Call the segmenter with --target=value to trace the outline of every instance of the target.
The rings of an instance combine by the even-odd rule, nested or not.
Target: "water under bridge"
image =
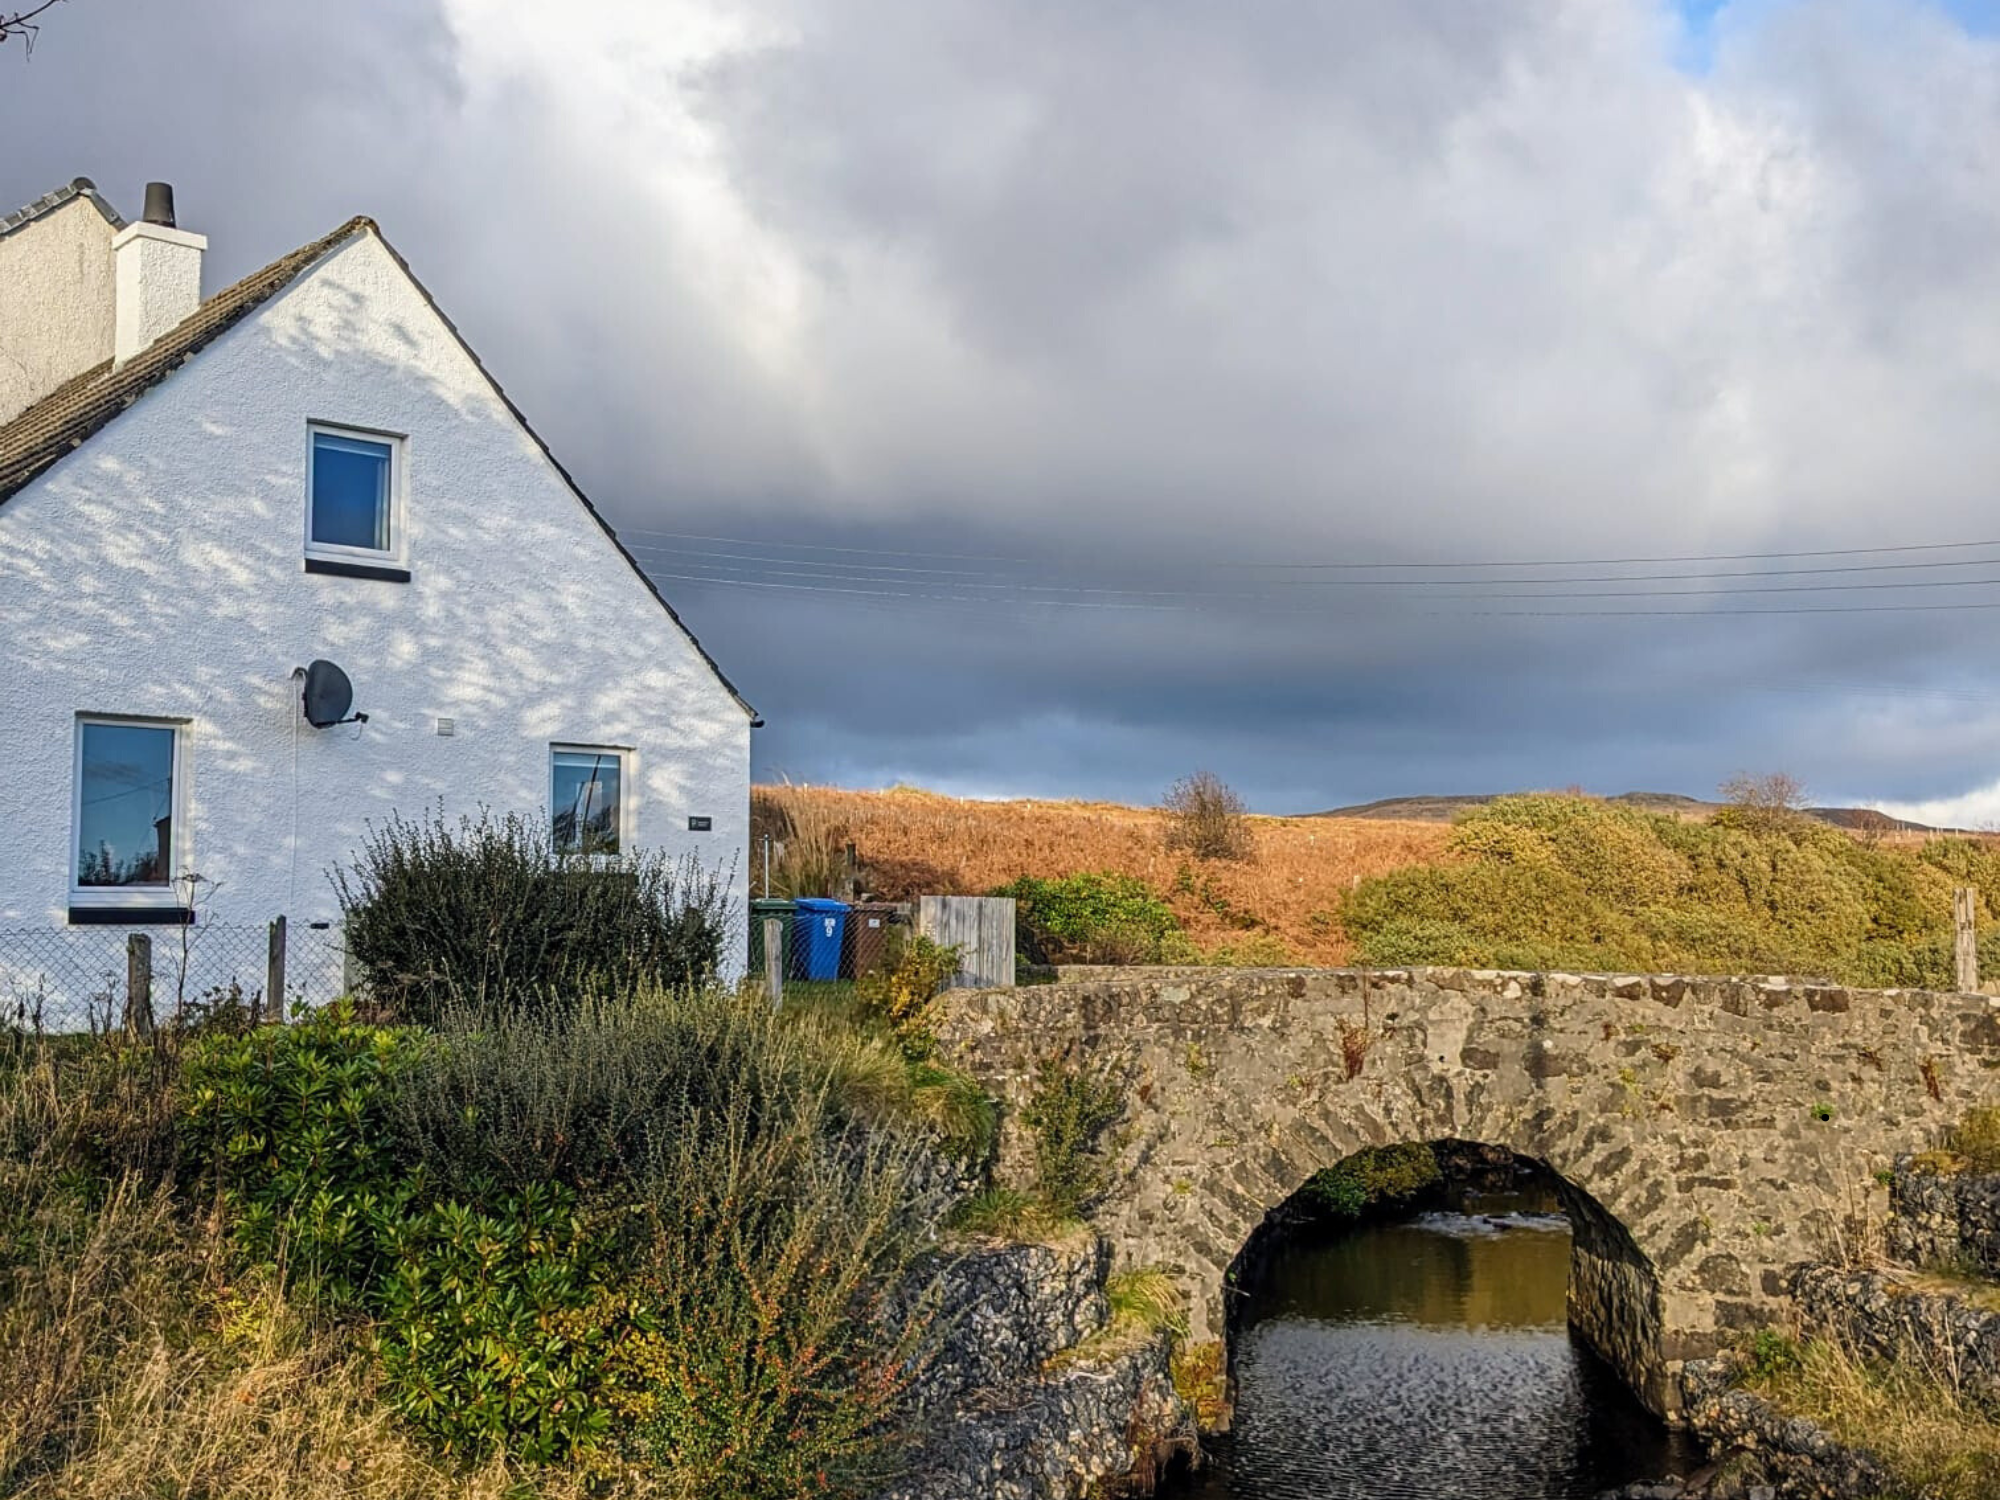
[[[1039,1062],[1053,1054],[1117,1068],[1126,1079],[1126,1116],[1112,1139],[1118,1158],[1113,1188],[1091,1214],[1121,1264],[1166,1266],[1193,1295],[1193,1339],[1222,1338],[1230,1269],[1264,1219],[1317,1172],[1368,1146],[1457,1139],[1499,1146],[1549,1167],[1561,1180],[1573,1227],[1570,1320],[1661,1415],[1677,1410],[1681,1362],[1713,1353],[1733,1331],[1777,1322],[1787,1267],[1824,1256],[1887,1211],[1876,1175],[1896,1154],[1926,1147],[1969,1106],[1993,1102],[2000,1085],[2000,998],[1770,981],[1452,971],[1154,970],[1092,974],[1051,985],[951,994],[942,1030],[945,1048],[1016,1107],[1028,1097]],[[1030,1148],[1011,1108],[1002,1168],[1022,1165]]]

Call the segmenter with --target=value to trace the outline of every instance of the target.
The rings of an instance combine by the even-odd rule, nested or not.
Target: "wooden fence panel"
[[[952,988],[987,988],[1012,987],[1015,982],[1016,903],[1012,898],[924,896],[918,900],[917,929],[920,934],[942,945],[959,947],[959,968],[949,981]]]

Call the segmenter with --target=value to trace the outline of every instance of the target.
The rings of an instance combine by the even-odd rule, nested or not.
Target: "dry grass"
[[[984,892],[1027,874],[1051,879],[1091,870],[1134,875],[1166,896],[1196,942],[1205,949],[1245,945],[1250,938],[1272,938],[1290,961],[1319,964],[1343,963],[1351,949],[1336,917],[1341,898],[1360,878],[1443,856],[1449,824],[1348,819],[1251,817],[1256,850],[1252,863],[1192,864],[1194,891],[1174,889],[1188,856],[1168,849],[1163,814],[1116,804],[1036,801],[975,802],[904,788],[873,792],[797,786],[758,787],[753,800],[758,835],[790,816],[832,823],[857,844],[864,886],[882,899],[903,900],[922,894]]]
[[[1964,1395],[1952,1380],[1928,1378],[1910,1366],[1891,1366],[1864,1360],[1837,1340],[1814,1340],[1800,1347],[1795,1364],[1750,1382],[1784,1412],[1816,1421],[1842,1443],[1874,1452],[1903,1485],[1934,1500],[1990,1500],[2000,1492],[2000,1418]]]

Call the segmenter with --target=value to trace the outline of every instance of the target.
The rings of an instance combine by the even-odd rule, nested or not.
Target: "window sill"
[[[157,906],[69,906],[68,925],[125,925],[130,926],[175,925],[193,925],[194,916],[191,908],[173,904],[165,904]]]
[[[411,583],[412,571],[403,567],[348,562],[308,556],[304,560],[304,571],[309,574],[356,578],[396,583]]]

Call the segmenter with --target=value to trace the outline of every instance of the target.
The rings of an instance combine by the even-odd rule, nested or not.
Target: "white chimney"
[[[175,227],[172,190],[166,183],[147,184],[144,218],[120,231],[112,241],[115,283],[114,363],[121,366],[197,310],[201,300],[201,266],[207,238]]]

